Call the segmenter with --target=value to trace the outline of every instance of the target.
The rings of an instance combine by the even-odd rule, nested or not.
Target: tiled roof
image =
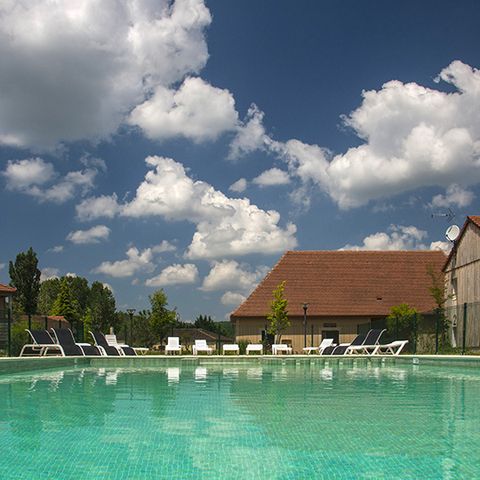
[[[471,220],[476,226],[480,228],[480,216],[468,216],[467,218]]]
[[[12,287],[2,284],[0,284],[0,293],[14,293],[18,290],[16,288]]]
[[[308,302],[308,315],[348,316],[367,315],[388,315],[392,306],[406,302],[421,312],[428,312],[435,308],[435,304],[429,292],[431,281],[426,269],[431,266],[436,272],[440,273],[446,257],[442,251],[287,251],[272,270],[245,301],[232,313],[231,317],[245,317],[264,316],[269,310],[273,290],[282,281],[286,280],[285,295],[288,300],[288,311],[291,316],[303,316],[303,303]]]

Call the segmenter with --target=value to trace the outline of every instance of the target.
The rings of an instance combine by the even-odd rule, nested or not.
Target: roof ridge
[[[444,253],[443,251],[439,250],[422,249],[412,250],[344,250],[341,249],[337,250],[291,250],[287,251],[284,255],[289,254],[299,254],[322,253],[327,253],[336,254],[340,253],[353,254],[378,253],[384,254],[395,253],[409,254],[416,253],[414,254],[423,253]]]
[[[230,319],[239,310],[244,303],[248,301],[253,294],[265,283],[275,269],[280,263],[283,259],[289,253],[293,251],[286,251],[269,271],[265,276],[257,285],[246,299],[239,305],[237,307],[230,315]]]

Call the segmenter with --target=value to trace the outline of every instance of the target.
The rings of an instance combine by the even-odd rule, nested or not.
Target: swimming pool
[[[296,479],[301,478],[364,479],[464,479],[480,478],[480,374],[474,369],[413,365],[374,365],[367,362],[342,364],[326,363],[272,365],[255,363],[192,365],[170,362],[167,367],[145,368],[73,368],[0,376],[0,479],[7,479],[229,479]]]

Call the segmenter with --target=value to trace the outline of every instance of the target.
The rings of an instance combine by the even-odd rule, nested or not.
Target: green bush
[[[245,355],[246,353],[246,351],[247,345],[251,343],[249,340],[240,340],[239,342],[238,340],[239,350],[239,351],[241,355]]]
[[[11,328],[11,356],[18,356],[23,346],[28,343],[32,342],[31,338],[25,330],[28,328],[28,321],[17,321],[12,323]],[[45,328],[43,323],[38,322],[32,321],[32,330]]]

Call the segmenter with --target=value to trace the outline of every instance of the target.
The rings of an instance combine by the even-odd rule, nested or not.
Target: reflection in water
[[[178,367],[169,367],[166,369],[167,375],[168,383],[178,383],[180,380],[180,368]]]
[[[231,377],[233,378],[238,377],[239,373],[239,369],[237,368],[225,368],[227,367],[223,368],[223,376],[226,377]]]
[[[331,381],[333,378],[333,369],[329,367],[325,367],[320,370],[320,376],[322,380],[327,381]]]
[[[118,380],[119,371],[121,370],[117,369],[114,369],[116,370],[111,370],[106,372],[105,377],[105,381],[106,385],[116,385]]]
[[[207,379],[207,369],[208,368],[199,366],[195,368],[195,380],[198,381],[203,381]]]
[[[261,380],[263,375],[263,371],[262,367],[255,367],[251,368],[247,368],[246,375],[249,380]]]
[[[350,478],[355,471],[355,478],[478,478],[477,462],[480,457],[480,403],[480,374],[474,370],[447,369],[419,365],[402,367],[318,362],[318,364],[220,365],[178,367],[130,369],[82,369],[26,374],[0,378],[0,479],[38,478],[70,480],[80,478],[206,478],[210,479],[249,478],[320,478]]]

